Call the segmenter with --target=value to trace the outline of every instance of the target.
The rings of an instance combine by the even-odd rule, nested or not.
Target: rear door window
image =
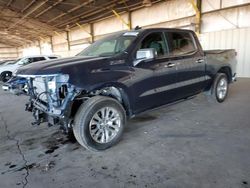
[[[196,46],[194,42],[194,40],[192,36],[189,32],[165,32],[166,37],[168,41],[169,55],[171,56],[175,56],[188,54],[196,51]]]
[[[32,59],[32,62],[34,62],[46,60],[45,57],[35,57],[30,59]]]
[[[49,56],[49,59],[58,59],[58,57],[54,56]]]

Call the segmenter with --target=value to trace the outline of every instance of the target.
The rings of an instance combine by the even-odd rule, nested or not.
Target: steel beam
[[[50,6],[39,13],[34,17],[37,18],[44,14],[48,11],[53,8],[57,5],[64,1],[65,0],[58,0],[58,1],[54,3]]]
[[[59,18],[60,18],[76,10],[81,8],[94,1],[95,0],[90,0],[77,6],[72,8],[69,10],[63,13],[62,13],[55,17],[47,21],[47,23],[50,23],[58,19]]]
[[[95,11],[94,10],[90,10],[86,12],[84,12],[78,15],[74,16],[70,18],[69,19],[57,24],[56,24],[52,26],[59,27],[64,26],[70,23],[75,23],[81,19],[83,19],[89,16],[100,13],[100,12],[105,11],[110,8],[114,6],[117,1],[118,0],[112,0],[112,1],[107,3],[103,5],[103,8],[100,8]]]
[[[198,34],[200,34],[201,18],[201,0],[197,0],[197,2],[194,1],[196,0],[189,0],[189,1],[191,4],[196,14],[195,27],[195,32]]]
[[[93,35],[92,36],[91,32],[89,32],[86,30],[85,29],[81,24],[77,23],[76,24],[78,27],[79,25],[79,28],[86,32],[91,38],[91,42],[92,41]],[[90,27],[91,27],[91,26],[90,25]],[[91,29],[90,28],[90,30],[91,30]]]
[[[130,10],[128,13],[128,20],[130,28],[131,31],[132,28],[132,15]]]
[[[15,1],[13,0],[9,0],[8,4],[7,2],[7,7],[8,7]]]
[[[54,53],[54,51],[53,40],[52,36],[50,36],[50,40],[51,48],[52,53]]]
[[[37,0],[32,0],[25,8],[21,10],[22,13],[33,5],[36,1]]]
[[[94,43],[94,27],[93,23],[90,23],[90,27],[91,39],[91,43]]]
[[[40,3],[27,13],[20,18],[19,20],[14,23],[9,27],[7,28],[9,29],[13,28],[17,25],[23,20],[33,13],[34,12],[41,7],[47,2],[49,1],[47,0],[41,2]]]
[[[130,23],[127,23],[114,9],[112,11],[117,18],[125,25],[127,26],[128,30],[131,30],[131,26]]]
[[[71,50],[70,41],[69,35],[69,31],[66,31],[66,35],[67,39],[66,37],[68,49],[69,52]]]
[[[38,40],[39,51],[40,55],[42,55],[41,42],[42,41]]]
[[[77,22],[85,21],[83,22],[85,23],[89,23],[93,21],[99,21],[113,16],[113,14],[111,14],[107,16],[103,16],[102,14],[103,12],[107,13],[107,10],[113,10],[117,3],[117,0],[112,0],[114,1],[109,1],[107,4],[103,5],[103,8],[100,8],[95,11],[93,10],[88,11],[80,14],[69,19],[54,25],[52,26],[58,27],[60,28],[65,26],[66,25],[73,25]],[[128,7],[130,10],[130,11],[145,7],[140,4],[142,3],[136,3],[132,5],[134,6],[128,5]],[[101,15],[97,17],[99,18],[98,19],[94,18],[93,19],[91,18],[88,20],[85,19],[91,16],[96,15],[96,14]],[[162,1],[163,0],[156,0],[151,3],[155,4]],[[99,19],[102,15],[103,18]],[[126,12],[128,11],[124,11],[124,13]],[[125,8],[122,9],[126,9],[126,6]],[[119,8],[118,6],[117,10]],[[120,12],[121,14],[121,11]]]

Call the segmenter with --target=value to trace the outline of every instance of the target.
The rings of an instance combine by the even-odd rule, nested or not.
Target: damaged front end
[[[69,77],[68,75],[60,74],[56,74],[52,75],[18,75],[18,79],[8,82],[8,85],[6,86],[12,93],[19,94],[25,94],[31,97],[26,105],[26,110],[32,112],[36,122],[31,123],[34,125],[40,125],[41,123],[48,122],[48,126],[57,125],[57,124],[62,125],[65,131],[68,132],[70,122],[71,106],[75,97],[78,93],[77,89],[72,85],[68,83]]]

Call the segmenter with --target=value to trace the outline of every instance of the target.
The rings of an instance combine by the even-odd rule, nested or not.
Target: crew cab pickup
[[[32,112],[35,119],[34,125],[46,122],[50,125],[61,125],[67,131],[72,130],[78,142],[83,146],[91,150],[105,150],[118,142],[122,134],[127,120],[144,111],[187,98],[202,92],[209,93],[215,101],[222,102],[226,99],[230,83],[236,79],[236,52],[232,50],[223,50],[203,51],[195,33],[189,30],[157,28],[153,29],[143,29],[120,32],[97,41],[84,50],[75,57],[34,63],[20,68],[17,72],[17,77],[8,83],[12,89],[12,83],[17,83],[18,78],[22,80],[22,85],[18,87],[21,93],[25,93],[31,97],[26,105],[26,110]]]

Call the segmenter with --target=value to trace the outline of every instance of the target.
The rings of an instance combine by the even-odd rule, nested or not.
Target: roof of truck
[[[119,31],[115,33],[126,34],[127,32],[127,35],[133,35],[135,36],[140,33],[145,32],[150,32],[157,31],[155,32],[163,30],[168,31],[183,32],[183,31],[188,32],[194,32],[194,31],[187,29],[171,28],[144,28],[146,29],[142,28],[138,28],[140,29],[135,29],[123,31]]]
[[[140,31],[138,32],[145,31],[153,31],[162,30],[177,31],[187,31],[194,32],[191,30],[187,29],[173,28],[165,28],[159,27],[161,28],[144,28],[146,29],[142,28],[138,29],[133,29],[129,31]]]

